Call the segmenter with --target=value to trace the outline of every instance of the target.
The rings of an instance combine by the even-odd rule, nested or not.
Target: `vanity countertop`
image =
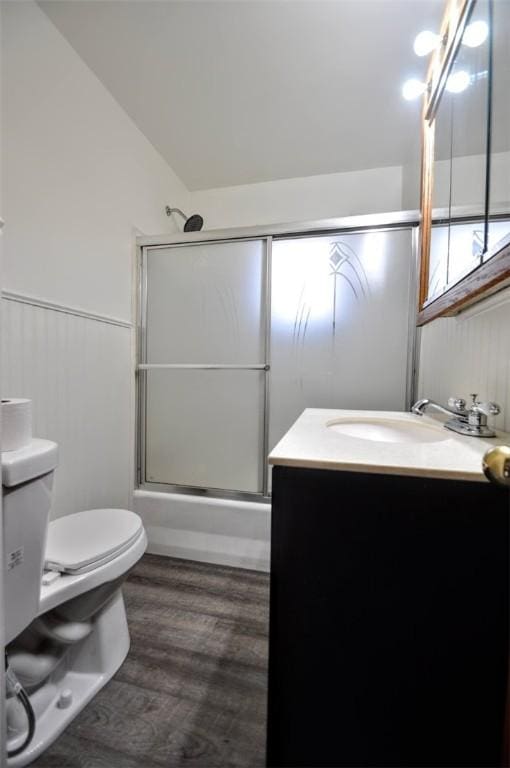
[[[482,457],[489,448],[499,444],[510,444],[510,434],[499,432],[495,438],[480,438],[460,435],[444,428],[441,422],[433,418],[404,412],[314,409],[306,409],[272,451],[269,456],[269,463],[273,465],[382,474],[402,475],[487,482],[482,470]],[[368,422],[375,431],[370,439],[346,433],[359,431],[360,422],[363,428]],[[377,439],[378,427],[382,427],[381,439]],[[403,441],[398,438],[399,430],[404,436]],[[389,430],[396,428],[395,438]]]

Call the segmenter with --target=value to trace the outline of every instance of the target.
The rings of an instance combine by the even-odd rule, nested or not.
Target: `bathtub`
[[[271,507],[269,503],[239,501],[173,493],[166,493],[143,490],[135,490],[133,498],[133,508],[142,518],[148,537],[147,551],[151,553],[269,572],[270,536],[270,523]]]

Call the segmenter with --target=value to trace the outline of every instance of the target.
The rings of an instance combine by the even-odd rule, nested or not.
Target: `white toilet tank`
[[[2,452],[3,531],[4,536],[6,641],[10,643],[36,616],[38,611],[48,523],[52,499],[53,474],[58,462],[58,445],[48,440],[34,439],[21,450]]]

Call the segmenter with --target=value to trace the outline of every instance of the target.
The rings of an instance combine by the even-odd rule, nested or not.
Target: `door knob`
[[[501,486],[510,488],[510,446],[500,445],[502,446],[496,446],[488,450],[484,455],[482,465],[485,476],[491,481]]]

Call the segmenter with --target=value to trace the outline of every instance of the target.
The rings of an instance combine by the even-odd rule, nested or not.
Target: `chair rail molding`
[[[133,329],[133,323],[129,321],[104,314],[91,312],[82,308],[55,302],[49,301],[43,298],[35,297],[34,296],[9,290],[2,290],[1,295],[4,300],[11,301],[58,312],[112,325]]]

